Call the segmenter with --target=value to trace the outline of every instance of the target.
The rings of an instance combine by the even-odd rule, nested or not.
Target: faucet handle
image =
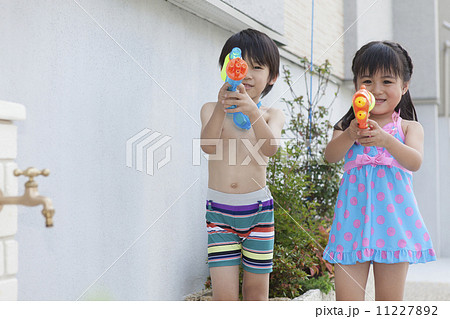
[[[45,176],[49,176],[50,172],[50,170],[48,169],[39,170],[33,167],[30,167],[23,171],[19,169],[15,169],[14,171],[14,175],[18,177],[19,176],[24,175],[22,176],[27,176],[29,179],[29,181],[33,181],[34,177],[41,175]]]

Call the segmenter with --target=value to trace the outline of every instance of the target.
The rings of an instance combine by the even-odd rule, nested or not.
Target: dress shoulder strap
[[[401,125],[402,119],[400,115],[400,109],[398,113],[396,112],[393,113],[392,117],[394,125],[396,128],[403,142],[404,142],[405,138],[403,130]]]

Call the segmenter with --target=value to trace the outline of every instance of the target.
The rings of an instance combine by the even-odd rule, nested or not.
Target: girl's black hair
[[[222,67],[226,57],[234,47],[239,47],[242,52],[242,57],[251,60],[246,62],[253,65],[256,64],[267,66],[269,70],[269,81],[275,79],[279,74],[280,57],[278,47],[272,39],[262,32],[252,29],[247,29],[235,34],[228,39],[225,43],[219,58],[219,64],[222,69]],[[261,97],[263,97],[270,92],[273,86],[268,84],[262,92]]]
[[[389,41],[373,41],[361,47],[356,53],[353,59],[352,66],[352,71],[354,76],[353,81],[356,87],[357,77],[367,74],[372,77],[378,71],[382,71],[390,73],[402,79],[405,83],[410,81],[413,69],[412,61],[406,50],[397,43]],[[395,109],[396,113],[401,110],[401,115],[403,119],[418,121],[416,112],[408,90],[402,97]],[[345,130],[350,124],[355,117],[352,107],[350,107],[349,111],[335,124],[334,129],[339,130]]]

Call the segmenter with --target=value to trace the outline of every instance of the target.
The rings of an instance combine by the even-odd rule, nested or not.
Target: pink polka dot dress
[[[364,147],[359,144],[355,143],[346,154],[344,168],[345,172],[342,178],[335,207],[334,219],[330,233],[328,244],[325,249],[323,256],[329,262],[349,265],[358,262],[399,263],[397,262],[422,263],[436,260],[430,236],[421,216],[413,191],[412,178],[412,173],[404,168],[383,148],[375,147]],[[398,113],[393,113],[393,121],[382,128],[404,143],[404,136],[401,126],[401,119]]]

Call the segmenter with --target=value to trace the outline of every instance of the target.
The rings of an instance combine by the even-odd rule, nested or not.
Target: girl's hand
[[[358,127],[358,123],[356,119],[353,119],[348,127],[345,131],[352,140],[355,141],[361,137],[360,135],[362,130]]]
[[[232,113],[241,112],[246,115],[251,119],[259,117],[259,112],[258,108],[256,104],[250,97],[247,93],[243,84],[239,84],[236,91],[227,91],[224,98],[221,102],[223,106],[226,113]],[[226,109],[234,105],[237,107],[233,109]]]
[[[360,137],[357,141],[363,146],[368,146],[386,147],[392,136],[380,127],[377,122],[369,119],[368,124],[369,130],[361,130]]]

